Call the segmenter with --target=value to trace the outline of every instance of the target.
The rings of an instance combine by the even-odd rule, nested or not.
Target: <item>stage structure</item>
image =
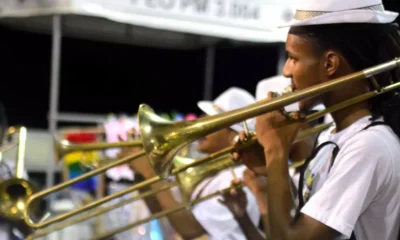
[[[217,44],[223,41],[238,46],[252,44],[277,44],[281,49],[279,58],[278,71],[282,69],[285,57],[282,45],[286,37],[287,29],[280,29],[276,27],[290,21],[296,8],[292,4],[294,0],[146,0],[0,0],[0,24],[25,31],[48,33],[52,35],[51,78],[49,116],[49,132],[53,134],[57,129],[57,122],[103,123],[107,120],[106,115],[88,115],[72,113],[63,113],[58,111],[59,87],[62,36],[77,38],[153,47],[175,49],[206,49],[204,91],[204,99],[212,99],[215,50]],[[53,155],[51,150],[46,182],[47,188],[54,184],[54,167]]]

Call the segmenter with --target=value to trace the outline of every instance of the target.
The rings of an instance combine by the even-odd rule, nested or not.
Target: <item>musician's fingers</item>
[[[243,175],[244,177],[244,179],[249,178],[251,179],[256,177],[257,176],[255,172],[248,168],[247,167],[244,171]]]
[[[269,91],[267,94],[267,98],[265,98],[269,100],[272,99],[274,97],[274,93]]]
[[[240,179],[236,179],[232,180],[232,182],[233,185],[238,185],[242,183],[242,180]]]
[[[234,161],[239,162],[240,162],[241,158],[240,154],[237,152],[233,152],[232,156]]]
[[[246,133],[243,131],[242,130],[239,134],[239,138],[241,142],[244,142],[246,139]]]
[[[227,203],[222,199],[217,199],[217,201],[224,205]]]
[[[237,196],[238,194],[237,190],[235,189],[231,189],[230,191],[230,195],[233,196]]]

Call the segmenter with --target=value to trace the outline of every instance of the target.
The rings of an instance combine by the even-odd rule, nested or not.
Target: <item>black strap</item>
[[[335,149],[337,147],[336,143],[328,141],[321,144],[316,148],[312,151],[311,155],[305,160],[305,162],[301,168],[300,173],[298,188],[298,195],[299,201],[298,214],[304,205],[305,204],[303,196],[304,181],[304,177],[306,170],[307,170],[310,163],[316,156],[321,149],[326,146],[332,144],[336,145]],[[334,162],[331,162],[331,166],[333,163]]]
[[[299,185],[298,194],[299,200],[299,204],[296,216],[296,218],[300,215],[300,211],[301,209],[304,205],[303,191],[304,185],[304,176],[307,169],[311,160],[315,158],[319,151],[324,147],[328,145],[333,144],[336,146],[333,150],[330,165],[328,172],[330,171],[340,150],[339,146],[336,143],[329,141],[321,144],[316,148],[314,150],[306,160],[300,171]],[[388,125],[384,122],[380,121],[374,121],[376,122],[372,122],[361,130],[360,132],[362,131],[378,125]],[[353,231],[351,236],[349,240],[356,240],[356,237]]]
[[[389,126],[388,124],[382,121],[377,121],[370,123],[370,124],[363,128],[360,132],[364,130],[366,130],[370,128],[371,127],[373,127],[379,125],[384,125]]]
[[[262,215],[258,224],[258,229],[261,231],[265,232],[263,218],[262,217]]]
[[[375,121],[377,122],[372,122],[361,130],[359,132],[369,129],[371,127],[373,127],[379,125],[389,125],[384,122],[380,121]],[[338,153],[340,149],[339,148],[336,144],[334,144],[338,147],[334,149],[332,155],[333,155],[331,160],[330,167],[328,172],[330,171],[331,167],[332,167]]]

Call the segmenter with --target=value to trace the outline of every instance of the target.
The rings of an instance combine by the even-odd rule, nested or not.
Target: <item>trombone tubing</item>
[[[367,100],[379,95],[393,90],[400,87],[400,82],[398,82],[382,88],[378,90],[373,91],[363,94],[351,99],[347,100],[318,112],[309,115],[305,117],[304,121],[308,122],[314,120],[318,119],[326,114],[340,110],[350,106]],[[150,221],[153,219],[161,217],[173,213],[182,209],[190,206],[188,203],[179,207],[172,209],[163,211],[159,213],[153,215],[147,218],[128,225],[124,226],[91,239],[92,240],[99,240],[108,237],[112,236],[118,233],[123,232],[137,226]],[[254,136],[251,138],[238,148],[233,147],[229,147],[216,153],[212,154],[189,165],[192,167],[196,165],[204,163],[215,158],[217,158],[230,153],[234,151],[240,150],[252,144],[258,139]],[[328,128],[332,123],[322,124],[314,128],[309,129],[299,132],[294,142],[300,141],[309,136],[320,132]],[[192,204],[196,204],[200,202],[216,196],[219,193],[214,193],[203,198],[197,199],[192,202]],[[150,182],[151,180],[160,179],[160,177],[155,177],[148,180]],[[179,171],[180,169],[172,170],[172,174],[176,174],[177,170]],[[225,191],[231,189],[232,187],[222,190]],[[184,169],[186,170],[189,167],[185,165]],[[297,167],[297,165],[293,165],[293,167]]]
[[[140,152],[123,158],[111,163],[98,168],[85,174],[62,183],[34,194],[28,199],[26,207],[27,210],[24,213],[24,219],[27,225],[32,228],[40,228],[45,227],[49,225],[63,220],[69,217],[82,212],[96,207],[101,204],[113,199],[114,198],[110,198],[111,195],[99,200],[86,205],[80,208],[55,217],[49,220],[40,223],[36,223],[30,218],[28,209],[31,203],[40,199],[38,198],[44,197],[52,193],[66,188],[81,181],[96,175],[104,172],[109,169],[120,165],[125,164],[137,158],[145,156],[145,152],[141,150]],[[120,193],[118,197],[130,192],[130,191],[123,190],[121,195]]]
[[[25,211],[24,214],[25,221],[28,226],[35,229],[45,227],[68,218],[75,215],[94,208],[102,204],[122,196],[126,194],[137,190],[164,180],[161,176],[156,176],[145,181],[127,188],[121,191],[105,197],[74,210],[54,217],[46,221],[37,223],[33,222],[29,215],[29,211]],[[144,150],[136,154],[126,157],[110,164],[104,166],[58,185],[35,194],[30,197],[27,202],[26,209],[29,209],[29,205],[38,198],[46,196],[54,192],[65,188],[87,178],[103,172],[110,168],[123,164],[134,159],[145,155]],[[207,156],[192,163],[173,170],[172,174],[176,175],[187,170],[188,169],[210,161],[247,147],[255,142],[256,138],[254,137],[238,147],[229,147],[225,149]],[[298,136],[307,135],[300,132]],[[304,130],[313,133],[315,131],[308,130]]]
[[[172,183],[171,185],[162,187],[161,189],[151,190],[141,194],[119,202],[115,204],[111,205],[89,213],[84,215],[79,216],[73,219],[62,222],[62,223],[51,226],[46,229],[42,229],[38,231],[27,236],[24,240],[31,240],[40,237],[44,236],[52,232],[60,230],[66,227],[86,220],[104,213],[114,209],[118,208],[127,204],[156,194],[168,190],[178,184]],[[322,131],[332,124],[321,124],[321,125],[311,129],[305,130],[304,133],[302,132],[303,137],[317,133]],[[304,161],[299,162],[291,164],[288,168],[296,168],[303,165]],[[254,137],[253,141],[257,140]],[[297,139],[301,140],[301,137]]]
[[[78,144],[65,143],[63,144],[61,140],[60,147],[65,150],[63,151],[66,153],[76,151],[83,151],[100,150],[112,148],[124,147],[128,147],[141,146],[142,142],[139,140],[134,140],[132,141],[119,142],[105,143],[98,143]]]
[[[194,200],[187,203],[184,203],[177,207],[170,209],[168,209],[152,215],[151,216],[146,218],[113,230],[92,238],[89,240],[99,240],[107,238],[112,236],[118,233],[123,232],[132,228],[148,222],[154,219],[156,219],[176,212],[186,208],[190,208],[190,207],[199,203],[215,197],[221,194],[221,192],[226,192],[231,190],[232,189],[237,189],[242,187],[242,184],[236,184],[238,185],[233,185],[229,187],[222,190]]]
[[[311,98],[330,91],[344,85],[371,77],[380,73],[400,67],[400,58],[396,58],[396,59],[356,72],[313,86],[285,95],[269,100],[262,100],[256,103],[251,104],[245,107],[237,109],[231,111],[202,118],[200,123],[198,120],[191,120],[197,123],[186,128],[187,132],[192,132],[191,129],[196,128],[201,128],[204,135],[211,133],[223,128],[228,127],[235,123],[242,122],[250,118],[258,116],[281,108],[285,106],[299,101]],[[182,126],[187,125],[187,122],[179,122]]]
[[[32,228],[41,228],[63,220],[78,213],[89,210],[113,199],[118,198],[126,194],[163,180],[159,175],[123,190],[93,202],[73,211],[57,216],[47,222],[37,223],[33,222],[29,215],[29,211],[25,211],[24,216],[26,224]],[[31,202],[40,198],[48,195],[55,191],[61,190],[71,185],[103,172],[110,168],[124,164],[134,159],[145,155],[144,151],[121,159],[73,179],[48,189],[44,190],[33,195],[29,198],[26,207],[28,210]],[[383,93],[387,92],[400,87],[400,82],[384,87],[379,90],[369,92],[330,107],[323,110],[307,116],[304,121],[311,121],[323,116],[328,113],[342,109],[354,104],[359,103]],[[248,140],[245,144],[239,146],[239,148],[229,147],[219,152],[211,154],[204,158],[182,167],[172,170],[173,175],[180,173],[190,168],[210,161],[216,158],[221,157],[234,151],[240,150],[248,146],[255,141],[255,138]],[[366,73],[373,72],[365,70]],[[299,135],[302,135],[300,131]]]
[[[79,216],[73,219],[69,220],[63,222],[38,231],[29,235],[24,239],[26,240],[30,240],[44,236],[52,232],[60,230],[66,227],[86,220],[104,213],[109,211],[123,206],[134,201],[139,200],[158,193],[164,191],[165,191],[176,185],[175,184],[173,185],[165,186],[161,188],[156,190],[150,191],[144,193],[118,202],[118,203],[105,207],[103,207],[92,212],[90,212],[84,215]]]

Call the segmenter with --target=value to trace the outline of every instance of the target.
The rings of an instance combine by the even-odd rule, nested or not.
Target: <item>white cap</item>
[[[385,10],[381,0],[300,0],[293,20],[287,25],[282,27],[300,26],[329,24],[350,23],[370,23],[383,24],[392,22],[397,18],[398,13]]]
[[[255,103],[255,99],[250,93],[243,89],[236,87],[232,87],[227,90],[221,94],[213,101],[199,101],[198,106],[205,114],[210,115],[215,115],[222,112],[225,112],[244,107],[251,104]],[[255,130],[255,119],[249,119],[246,122],[250,132]],[[239,123],[229,127],[237,132],[243,131],[244,129],[241,123]]]
[[[276,76],[261,80],[257,85],[256,90],[256,97],[257,101],[259,101],[266,98],[269,91],[270,92],[274,92],[281,93],[284,89],[285,88],[291,84],[291,79],[287,78],[282,75],[277,75],[279,76]],[[296,112],[300,110],[298,101],[297,102],[284,107],[286,112]],[[314,110],[319,111],[325,109],[324,104],[320,104],[311,109]]]

